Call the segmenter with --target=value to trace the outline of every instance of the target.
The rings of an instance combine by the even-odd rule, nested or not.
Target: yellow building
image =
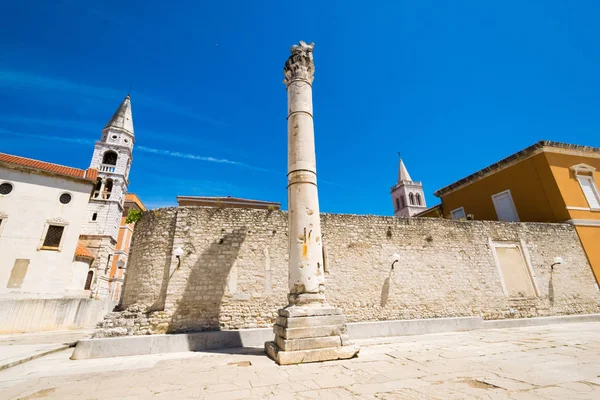
[[[566,222],[574,225],[595,275],[596,279],[600,284],[600,194],[596,183],[600,175],[600,148],[575,145],[546,141],[541,141],[529,147],[435,192],[435,195],[441,199],[441,204],[430,208],[415,216],[422,217],[438,217],[464,219],[539,222]]]

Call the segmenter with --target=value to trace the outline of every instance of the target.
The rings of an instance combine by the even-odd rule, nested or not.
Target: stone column
[[[284,71],[288,97],[288,194],[289,242],[289,303],[298,305],[302,304],[325,303],[324,278],[319,210],[316,174],[316,164],[312,102],[312,84],[314,76],[314,66],[312,54],[312,45],[306,45],[301,42],[300,46],[294,46],[290,57],[285,64]]]
[[[301,42],[291,47],[291,55],[286,62],[284,72],[288,96],[288,190],[289,282],[288,306],[280,310],[274,330],[275,342],[266,342],[265,347],[267,354],[280,364],[290,364],[351,358],[359,352],[358,346],[350,344],[346,333],[345,318],[341,309],[330,306],[326,301],[321,229],[320,224],[317,186],[312,101],[312,84],[314,76],[313,45]]]

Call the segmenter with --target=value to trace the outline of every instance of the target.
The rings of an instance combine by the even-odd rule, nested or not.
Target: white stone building
[[[96,142],[90,166],[98,170],[98,178],[88,205],[87,211],[81,231],[80,241],[87,248],[95,258],[92,268],[95,272],[93,280],[94,298],[108,298],[110,294],[110,272],[117,244],[120,224],[123,213],[126,193],[129,182],[128,177],[132,159],[132,152],[134,141],[134,133],[130,98],[128,94],[102,131],[101,139]]]
[[[401,157],[399,161],[398,180],[396,185],[391,188],[391,193],[395,216],[404,217],[410,217],[426,209],[426,203],[422,183],[417,181],[413,181],[410,176]]]
[[[79,235],[88,206],[89,196],[97,177],[97,171],[93,169],[83,170],[0,153],[0,298],[44,298],[77,297],[90,295],[84,289],[91,257],[84,249],[78,247]]]

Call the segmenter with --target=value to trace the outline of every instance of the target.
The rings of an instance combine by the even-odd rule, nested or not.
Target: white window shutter
[[[520,221],[511,195],[509,191],[505,191],[492,196],[493,203],[498,217],[498,220],[503,221]]]
[[[581,177],[578,179],[586,199],[591,209],[592,208],[600,208],[600,202],[597,195],[597,190],[594,186],[594,182],[589,178],[585,177]]]

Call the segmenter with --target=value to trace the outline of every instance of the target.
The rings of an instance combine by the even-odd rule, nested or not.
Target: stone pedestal
[[[279,310],[279,315],[274,329],[275,341],[265,343],[266,353],[279,364],[284,365],[352,358],[358,353],[359,347],[350,343],[349,338],[346,332],[345,318],[341,309],[326,305],[305,307],[292,306]]]

